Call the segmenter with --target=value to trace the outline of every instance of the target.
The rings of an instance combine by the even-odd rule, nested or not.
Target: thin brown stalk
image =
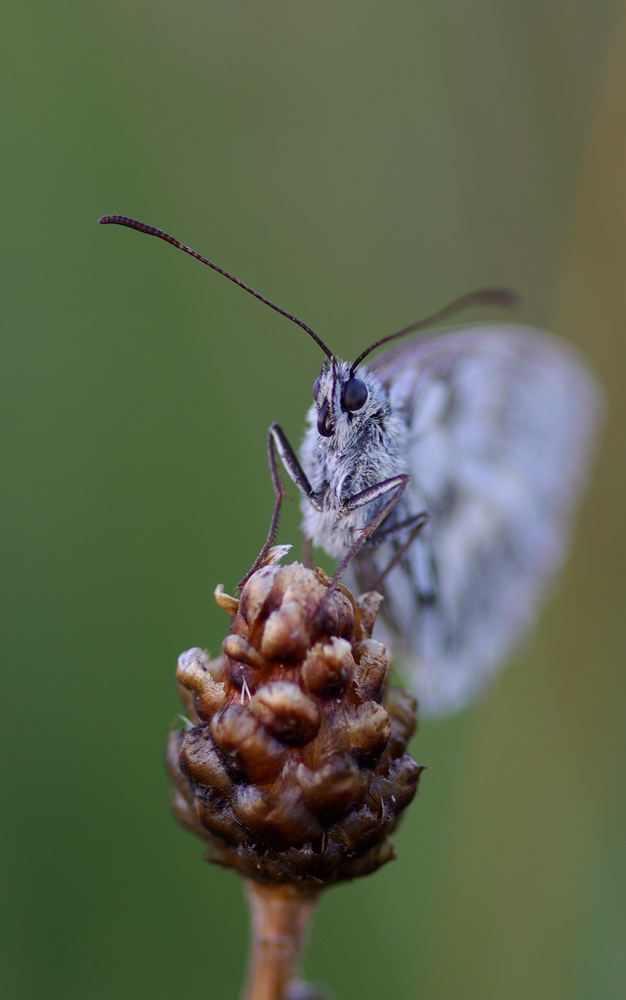
[[[288,1000],[290,985],[296,976],[310,921],[320,896],[319,890],[304,889],[294,885],[266,885],[246,880],[246,887],[251,913],[251,953],[247,981],[242,1000]]]

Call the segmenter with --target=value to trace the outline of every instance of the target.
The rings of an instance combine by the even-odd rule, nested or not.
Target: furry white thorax
[[[321,506],[318,511],[304,496],[301,502],[305,537],[334,557],[344,556],[361,531],[392,494],[386,495],[349,513],[342,512],[342,503],[362,491],[394,476],[408,471],[404,458],[406,430],[403,420],[393,413],[387,392],[377,377],[361,365],[353,374],[367,386],[368,396],[363,408],[349,413],[341,405],[343,387],[350,377],[350,363],[337,359],[324,363],[318,382],[315,402],[307,414],[307,427],[300,451],[302,466]],[[324,403],[328,404],[329,420],[332,432],[327,438],[318,432],[318,415]],[[389,517],[389,522],[399,520],[406,515],[401,501]]]

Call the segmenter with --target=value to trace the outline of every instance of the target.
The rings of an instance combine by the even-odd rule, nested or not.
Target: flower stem
[[[320,896],[320,890],[300,887],[292,884],[280,885],[266,885],[246,880],[246,887],[251,913],[251,954],[243,1000],[288,1000],[290,986],[296,975],[301,954],[306,940],[309,923]]]

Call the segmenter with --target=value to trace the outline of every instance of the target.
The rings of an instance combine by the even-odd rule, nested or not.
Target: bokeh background
[[[2,312],[3,562],[1,994],[9,1000],[85,1000],[238,996],[246,954],[247,918],[238,879],[201,862],[202,845],[174,825],[162,763],[166,729],[178,712],[173,676],[177,655],[194,644],[218,650],[229,621],[211,600],[217,582],[232,590],[262,544],[273,502],[265,452],[266,428],[275,418],[297,442],[322,356],[306,335],[226,281],[162,243],[96,222],[103,213],[131,214],[168,230],[308,322],[344,357],[475,287],[504,284],[523,294],[522,320],[559,331],[586,350],[607,389],[609,411],[593,482],[580,517],[572,559],[528,649],[479,707],[422,727],[413,754],[431,768],[396,840],[399,860],[366,881],[329,891],[316,920],[306,964],[308,977],[332,984],[339,1000],[412,997],[474,1000],[604,1000],[626,994],[626,626],[626,404],[626,6],[609,0],[404,0],[266,1],[108,0],[103,4],[27,1],[4,8],[2,36]],[[288,505],[280,540],[298,542],[296,505]]]

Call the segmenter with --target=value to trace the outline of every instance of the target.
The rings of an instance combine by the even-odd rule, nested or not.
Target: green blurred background
[[[162,760],[167,725],[179,711],[172,680],[177,655],[194,644],[218,650],[229,621],[211,600],[217,582],[232,590],[263,542],[273,502],[265,452],[266,428],[275,418],[297,442],[322,356],[306,335],[218,276],[156,240],[95,223],[103,213],[126,213],[166,229],[301,317],[344,357],[475,287],[505,284],[524,295],[522,320],[558,330],[587,350],[608,391],[609,417],[571,561],[526,653],[478,708],[423,726],[413,753],[431,769],[396,841],[399,860],[368,880],[328,892],[316,921],[306,964],[309,977],[331,983],[339,1000],[393,998],[486,1000],[616,998],[626,995],[626,687],[625,368],[626,354],[626,7],[607,0],[423,0],[283,2],[23,2],[4,9],[2,48],[2,190],[4,594],[1,994],[9,1000],[103,998],[238,997],[246,948],[246,914],[238,878],[203,864],[201,844],[179,829],[169,814]],[[298,509],[291,504],[280,540],[297,542]]]

